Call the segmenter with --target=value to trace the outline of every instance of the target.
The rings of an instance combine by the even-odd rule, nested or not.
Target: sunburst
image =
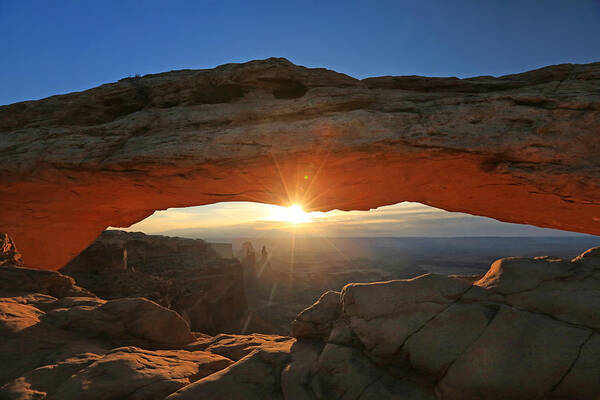
[[[271,213],[270,219],[277,221],[287,222],[295,225],[298,224],[308,223],[312,221],[311,213],[305,212],[301,206],[297,204],[294,204],[288,207],[279,207],[281,206],[274,207]]]

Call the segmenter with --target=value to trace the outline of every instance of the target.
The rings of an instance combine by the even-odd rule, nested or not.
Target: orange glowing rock
[[[12,236],[24,255],[25,266],[57,270],[88,245],[108,226],[126,227],[152,214],[155,210],[231,201],[255,201],[282,205],[301,204],[306,211],[367,209],[410,200],[449,210],[487,216],[501,220],[596,234],[600,232],[600,63],[581,65],[563,64],[511,76],[469,78],[382,77],[359,80],[328,70],[299,67],[284,59],[274,59],[224,65],[211,70],[185,70],[126,79],[82,92],[0,107],[0,228]]]

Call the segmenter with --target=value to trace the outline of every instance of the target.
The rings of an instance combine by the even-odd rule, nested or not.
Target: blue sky
[[[210,68],[227,62],[241,62],[275,56],[288,58],[294,63],[311,67],[326,67],[359,78],[382,75],[469,76],[510,74],[557,63],[584,63],[600,61],[600,0],[507,0],[331,1],[156,1],[0,0],[0,105],[86,89],[133,75],[189,68]],[[418,205],[405,206],[399,205],[383,211],[317,218],[315,224],[345,236],[350,229],[354,234],[424,235],[507,234],[551,234],[546,230],[501,224],[492,220],[448,213]],[[255,204],[236,203],[161,212],[134,228],[151,232],[202,227],[216,234],[227,232],[232,226],[264,231],[272,210]]]
[[[435,76],[503,75],[552,64],[571,62],[580,63],[600,61],[600,0],[497,0],[342,1],[154,1],[0,0],[0,105],[89,88],[130,75],[152,73],[185,68],[209,68],[228,62],[240,62],[274,56],[285,57],[298,64],[330,68],[360,78],[369,76],[413,74]]]

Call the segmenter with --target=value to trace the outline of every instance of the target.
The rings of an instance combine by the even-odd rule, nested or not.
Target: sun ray
[[[302,204],[306,206],[310,204],[313,200],[319,196],[312,196],[308,201],[306,198],[307,195],[310,195],[311,188],[316,181],[321,172],[329,157],[331,152],[328,144],[325,148],[325,156],[323,157],[319,156],[318,158],[320,162],[316,171],[313,175],[309,181],[308,186],[304,192],[302,198]]]
[[[291,201],[290,192],[286,181],[283,176],[279,163],[273,151],[271,151],[270,154],[277,169],[280,180],[283,187],[286,193],[288,203]]]
[[[350,261],[350,258],[339,249],[330,239],[323,235],[321,233],[318,229],[314,227],[310,227],[309,229],[311,233],[315,234],[317,235],[333,248],[345,261]]]
[[[295,229],[292,231],[291,256],[289,272],[289,280],[291,285],[293,285],[294,262],[295,260],[295,243],[296,239],[295,234],[296,234]]]

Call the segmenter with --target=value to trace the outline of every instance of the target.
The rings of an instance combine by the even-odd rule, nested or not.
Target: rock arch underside
[[[240,64],[226,64],[210,70],[185,70],[128,78],[90,90],[0,107],[0,229],[13,237],[29,267],[57,270],[93,241],[108,226],[129,226],[159,209],[200,205],[226,201],[253,201],[277,204],[301,203],[307,210],[366,209],[410,200],[452,211],[459,211],[507,221],[600,235],[600,63],[582,65],[564,64],[497,78],[486,76],[464,79],[409,76],[356,79],[330,70],[297,66],[284,59],[274,58]]]

